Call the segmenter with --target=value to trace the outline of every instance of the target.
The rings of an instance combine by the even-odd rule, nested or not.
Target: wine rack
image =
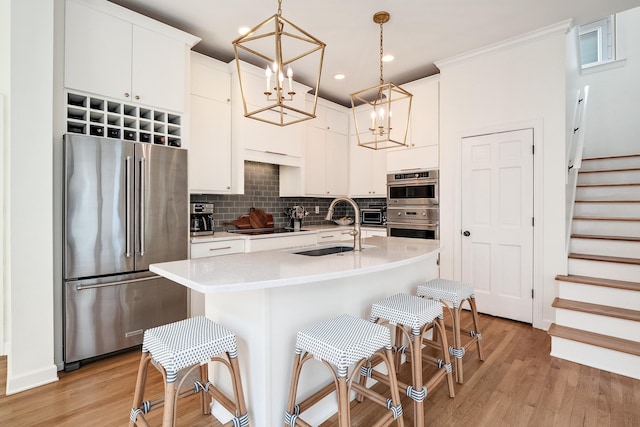
[[[66,118],[67,132],[102,137],[151,143],[176,147],[181,147],[182,119],[181,115],[142,106],[115,101],[89,95],[67,92],[66,97]]]

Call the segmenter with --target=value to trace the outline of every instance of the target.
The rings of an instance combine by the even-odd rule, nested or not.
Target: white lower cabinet
[[[384,237],[387,236],[387,232],[386,228],[376,228],[374,229],[371,228],[367,229],[363,229],[362,234],[363,232],[363,238],[373,237],[376,236],[380,236]]]
[[[220,240],[195,243],[191,243],[190,248],[190,258],[193,259],[215,256],[219,256],[238,253],[243,253],[245,250],[245,243],[244,239],[237,239],[233,240]],[[205,297],[203,293],[192,290],[190,292],[190,316],[204,315],[205,309]]]
[[[233,240],[221,240],[199,243],[191,243],[191,259],[213,256],[224,255],[238,253],[243,253],[245,250],[245,241],[242,239],[237,239]]]
[[[316,244],[317,240],[316,233],[296,233],[294,234],[280,235],[273,237],[255,239],[248,239],[246,242],[246,252],[255,252],[259,251],[283,249]]]
[[[334,229],[326,231],[319,231],[317,234],[317,243],[320,244],[328,242],[337,241],[342,241],[353,240],[353,236],[348,233],[353,229],[350,227],[348,228],[344,228]]]

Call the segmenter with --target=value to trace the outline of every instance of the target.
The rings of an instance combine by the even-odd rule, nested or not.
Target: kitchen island
[[[282,425],[288,390],[297,331],[311,324],[347,313],[368,319],[370,304],[382,298],[400,292],[414,293],[417,285],[438,276],[437,257],[439,250],[439,241],[390,237],[373,237],[363,240],[363,250],[322,256],[307,256],[294,253],[319,246],[304,247],[185,260],[151,265],[151,271],[205,294],[205,315],[237,333],[239,356],[248,408],[253,427],[263,427]],[[299,386],[299,396],[303,398],[320,385],[325,385],[331,379],[324,365],[311,363],[305,366]],[[336,411],[334,395],[330,395],[306,419],[316,426]]]

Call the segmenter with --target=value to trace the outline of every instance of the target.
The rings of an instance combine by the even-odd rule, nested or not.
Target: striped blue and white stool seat
[[[379,318],[387,320],[391,323],[411,327],[415,334],[419,334],[419,330],[425,325],[431,323],[437,318],[443,315],[442,305],[437,301],[425,299],[414,295],[400,293],[389,297],[374,303],[371,308],[371,320],[374,321]]]
[[[377,351],[384,347],[391,348],[390,332],[388,328],[350,315],[342,315],[336,318],[316,324],[297,333],[296,352],[306,351],[316,358],[326,361],[335,366],[338,370],[339,375],[345,376],[349,366],[365,358],[369,358]]]
[[[474,298],[474,289],[472,285],[445,279],[438,278],[429,281],[423,285],[419,285],[417,291],[418,296],[432,298],[436,300],[444,300],[452,303],[454,308],[458,308],[461,302],[470,298]]]
[[[235,334],[231,331],[202,316],[199,316],[145,330],[142,351],[149,352],[155,361],[161,364],[167,373],[167,382],[174,382],[179,371],[190,366],[207,362],[214,356],[224,353],[229,353],[233,357],[237,357],[237,347]]]

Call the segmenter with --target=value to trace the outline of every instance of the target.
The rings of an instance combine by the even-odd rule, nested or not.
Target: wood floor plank
[[[456,398],[449,398],[445,384],[429,391],[425,407],[427,426],[532,426],[590,426],[640,426],[640,381],[586,367],[550,356],[550,339],[546,332],[521,323],[481,315],[480,319],[487,358],[484,362],[478,361],[475,349],[471,348],[465,357],[465,384],[456,384]],[[127,424],[140,352],[134,351],[89,364],[71,373],[61,372],[58,382],[10,396],[4,395],[6,372],[6,358],[0,358],[0,422],[3,427],[48,426],[76,427],[80,426],[121,427]],[[195,395],[179,401],[178,426],[220,426],[212,417],[200,415],[198,399]],[[371,422],[368,416],[379,406],[366,401],[361,404],[354,404],[354,427],[369,427]],[[150,387],[158,391],[163,390],[158,374],[149,377]],[[160,412],[149,414],[152,425],[160,425]],[[412,427],[412,412],[405,409],[405,426]],[[322,427],[337,427],[335,417],[323,422]],[[403,368],[400,375],[407,380],[411,370]],[[409,398],[405,396],[402,401],[405,408],[410,408]],[[486,415],[488,410],[493,416]]]

